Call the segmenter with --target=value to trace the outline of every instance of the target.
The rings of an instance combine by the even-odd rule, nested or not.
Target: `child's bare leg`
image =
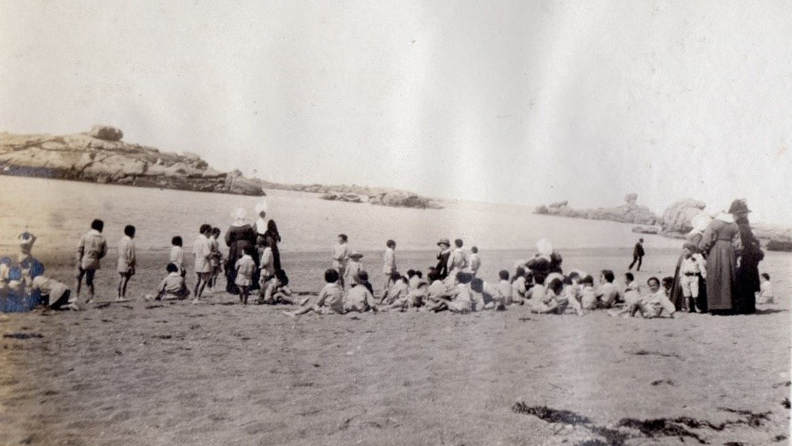
[[[300,308],[291,312],[287,312],[285,311],[283,312],[285,315],[293,317],[305,314],[309,312],[314,311],[318,312],[314,305],[309,305]]]

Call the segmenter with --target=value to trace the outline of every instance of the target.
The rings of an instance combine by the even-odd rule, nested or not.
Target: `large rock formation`
[[[16,135],[0,132],[0,174],[8,175],[29,176],[150,187],[261,196],[265,194],[259,182],[244,177],[237,171],[227,174],[212,169],[199,156],[190,153],[178,154],[162,152],[154,148],[122,142],[123,132],[119,129],[107,126],[94,126],[89,133],[62,136],[42,135]]]
[[[287,184],[260,181],[261,186],[268,189],[277,189],[324,194],[320,198],[327,200],[363,203],[397,207],[409,207],[423,209],[443,209],[438,201],[405,191],[387,188],[352,185],[329,185],[313,184],[309,185]]]
[[[706,210],[706,204],[699,200],[688,198],[676,202],[667,207],[663,214],[661,225],[661,234],[666,237],[683,238],[692,230],[691,219]],[[767,250],[788,251],[792,250],[792,228],[775,225],[770,225],[759,223],[752,223],[751,226],[755,235]]]
[[[676,202],[667,207],[662,216],[661,224],[663,232],[671,232],[686,233],[693,229],[691,223],[691,219],[703,211],[707,207],[704,202],[695,199],[688,198]]]
[[[656,225],[660,220],[653,212],[646,207],[637,204],[637,194],[628,194],[625,198],[626,204],[618,207],[590,209],[576,209],[569,207],[567,201],[553,203],[548,206],[540,206],[536,208],[535,213],[543,215],[552,215],[575,218],[579,218],[599,220],[605,220],[646,225]]]

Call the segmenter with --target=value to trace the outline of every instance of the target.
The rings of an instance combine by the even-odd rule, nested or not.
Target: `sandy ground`
[[[238,306],[232,296],[217,293],[203,304],[143,302],[139,297],[152,291],[162,275],[164,252],[140,252],[139,274],[130,285],[130,304],[101,304],[114,297],[115,275],[109,260],[99,276],[100,302],[81,312],[34,312],[0,317],[0,444],[126,445],[413,444],[479,445],[518,444],[578,445],[725,444],[788,444],[789,410],[782,405],[790,392],[790,255],[770,253],[760,268],[772,275],[779,302],[754,316],[720,317],[685,313],[675,320],[619,319],[598,311],[584,317],[530,315],[525,307],[469,315],[402,313],[287,318],[280,313],[285,307]],[[318,291],[327,254],[284,254],[285,263],[297,291]],[[593,272],[607,267],[623,273],[630,260],[628,250],[592,251],[566,251],[564,266]],[[515,409],[515,403],[571,411],[589,420],[578,424],[547,421]],[[676,252],[651,252],[638,279],[672,274]],[[513,252],[483,252],[485,278],[494,279],[499,266],[510,267],[520,255]],[[53,276],[66,280],[71,274],[70,250],[41,255]],[[399,253],[402,266],[424,268],[433,262],[432,252]],[[379,255],[365,257],[371,273],[379,272]],[[623,420],[658,420],[641,430]],[[382,286],[379,274],[373,274],[375,288]]]

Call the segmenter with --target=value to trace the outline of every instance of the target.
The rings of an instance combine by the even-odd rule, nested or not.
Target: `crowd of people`
[[[561,256],[547,239],[538,241],[536,253],[529,259],[518,261],[511,270],[500,270],[496,281],[484,280],[480,275],[482,259],[476,246],[466,249],[462,239],[438,241],[437,263],[422,271],[410,269],[403,273],[398,268],[395,240],[387,240],[382,258],[384,286],[377,298],[362,261],[365,255],[349,249],[349,236],[340,233],[329,260],[331,267],[324,274],[325,285],[313,301],[290,291],[288,276],[282,265],[278,248],[281,238],[274,220],[268,220],[265,201],[256,206],[257,221],[251,225],[243,208],[234,210],[232,224],[222,239],[228,249],[225,256],[221,249],[221,230],[208,224],[200,225],[192,249],[196,282],[191,293],[185,282],[187,270],[182,236],[174,236],[164,276],[155,291],[144,298],[153,300],[192,299],[193,303],[200,302],[207,290],[215,291],[222,273],[225,277],[225,291],[238,296],[240,304],[282,304],[298,306],[296,310],[283,312],[290,317],[313,312],[323,314],[374,311],[417,311],[466,313],[486,310],[503,311],[514,305],[525,306],[533,313],[582,315],[603,308],[612,316],[653,318],[674,316],[678,311],[707,312],[714,314],[749,314],[756,311],[756,302],[773,303],[773,297],[769,274],[759,274],[758,265],[763,257],[762,249],[750,228],[745,200],[735,200],[729,211],[712,218],[703,213],[692,220],[693,228],[683,246],[674,277],[649,278],[645,286],[637,284],[631,271],[626,272],[619,284],[612,270],[601,270],[596,278],[577,269],[564,273]],[[103,233],[104,223],[97,219],[78,243],[75,294],[64,284],[46,276],[44,266],[31,255],[35,237],[27,231],[20,236],[20,253],[16,262],[6,258],[0,259],[0,311],[21,311],[40,303],[56,309],[78,309],[81,303],[89,303],[95,298],[94,279],[109,250]],[[116,301],[127,301],[127,286],[136,273],[135,226],[127,225],[118,246],[117,272],[119,277]],[[635,249],[632,267],[637,263],[639,271],[644,252],[641,240]],[[84,283],[88,297],[80,301]]]

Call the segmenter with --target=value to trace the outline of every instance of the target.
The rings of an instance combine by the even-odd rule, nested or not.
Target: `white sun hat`
[[[257,203],[255,207],[255,211],[257,216],[264,212],[264,213],[268,212],[268,206],[266,200],[262,200]]]
[[[231,215],[234,220],[234,225],[238,226],[242,226],[246,223],[245,221],[247,217],[247,212],[242,206],[235,208]]]

